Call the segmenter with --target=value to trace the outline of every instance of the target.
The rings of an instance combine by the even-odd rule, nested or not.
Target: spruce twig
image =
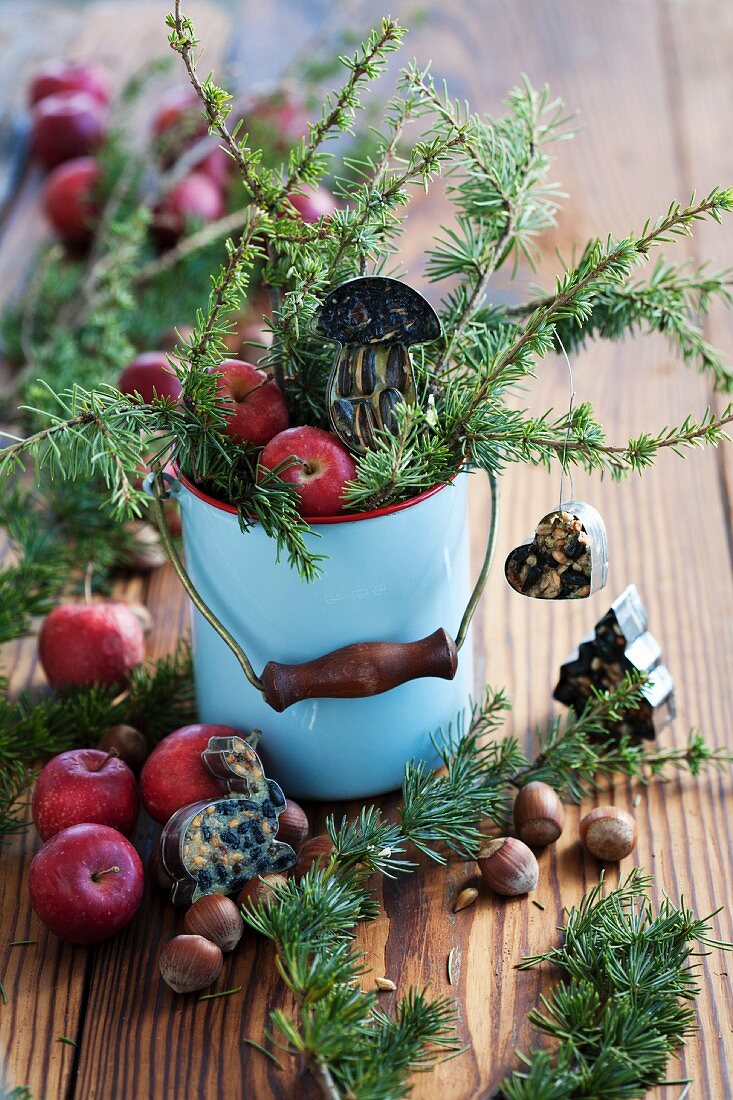
[[[498,1095],[506,1100],[574,1100],[596,1095],[615,1100],[644,1095],[651,1088],[666,1081],[668,1064],[696,1025],[692,1003],[699,993],[693,960],[700,954],[697,945],[729,951],[733,946],[713,938],[710,926],[715,913],[700,920],[682,902],[678,908],[666,895],[655,914],[648,896],[651,879],[635,868],[617,888],[605,894],[603,878],[567,916],[562,945],[519,963],[520,970],[546,962],[561,973],[561,982],[549,996],[542,996],[542,1007],[531,1011],[528,1018],[552,1044],[552,1049],[539,1049],[522,1058],[523,1066],[503,1081]]]

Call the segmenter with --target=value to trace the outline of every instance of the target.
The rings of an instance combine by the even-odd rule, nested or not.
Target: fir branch
[[[729,392],[733,386],[733,372],[723,361],[721,353],[706,341],[698,320],[706,316],[713,303],[719,301],[729,308],[732,301],[733,274],[728,270],[711,271],[708,264],[695,266],[685,263],[678,265],[660,257],[646,281],[638,280],[622,285],[601,288],[596,296],[589,316],[582,328],[571,322],[557,324],[557,334],[569,352],[597,337],[612,340],[620,339],[627,333],[644,333],[658,332],[664,335],[686,364],[696,365],[699,370],[712,376],[717,390]],[[503,311],[506,318],[526,316],[550,300],[546,295],[520,306]]]
[[[446,230],[429,251],[429,275],[433,280],[460,277],[465,281],[449,301],[445,317],[448,336],[434,369],[439,377],[451,360],[453,351],[482,302],[494,272],[513,254],[522,255],[534,265],[534,238],[554,224],[561,194],[556,185],[547,182],[550,159],[546,151],[549,144],[573,135],[561,101],[550,100],[547,86],[536,92],[526,77],[522,86],[513,90],[507,98],[508,114],[499,120],[475,119],[471,140],[466,143],[466,160],[453,169],[449,194],[457,213],[457,228]],[[468,110],[449,97],[445,86],[441,96],[429,74],[412,65],[403,78],[450,129],[463,125]]]
[[[10,836],[24,831],[28,824],[26,814],[29,802],[19,800],[28,793],[35,778],[35,773],[25,764],[19,761],[13,761],[0,767],[0,846],[6,842]]]
[[[619,886],[605,895],[603,878],[568,916],[563,932],[564,944],[541,955],[522,960],[518,969],[527,969],[545,961],[561,971],[561,983],[528,1018],[553,1045],[552,1051],[538,1050],[522,1058],[523,1067],[504,1080],[499,1095],[506,1100],[556,1100],[600,1096],[612,1100],[640,1096],[666,1079],[667,1065],[696,1026],[694,1009],[689,1005],[699,994],[693,959],[699,955],[698,945],[733,951],[733,945],[718,941],[711,934],[712,915],[699,919],[683,905],[676,907],[666,895],[655,914],[648,896],[651,879],[635,868]]]
[[[33,505],[29,496],[16,489],[8,489],[0,502],[0,528],[5,528],[13,559],[0,570],[0,644],[27,633],[33,617],[46,614],[61,590],[70,565],[67,550],[45,523],[42,513]]]
[[[482,838],[480,824],[487,817],[500,824],[506,821],[506,790],[511,778],[526,762],[515,738],[483,743],[485,735],[498,726],[509,704],[503,692],[488,689],[484,700],[472,709],[467,729],[463,714],[457,719],[456,728],[434,738],[433,745],[447,771],[437,776],[431,766],[422,761],[408,762],[403,783],[403,804],[398,812],[402,832],[419,850],[438,862],[445,863],[445,858],[434,846],[440,842],[464,858],[476,858]]]
[[[70,690],[62,695],[40,695],[27,691],[14,699],[9,696],[7,681],[0,679],[0,777],[7,778],[7,785],[0,790],[0,833],[17,831],[26,825],[19,820],[15,800],[32,778],[27,766],[40,759],[79,746],[95,745],[112,725],[127,724],[139,729],[146,735],[151,747],[169,733],[192,720],[195,712],[190,650],[187,644],[179,643],[177,649],[168,656],[132,669],[127,690],[121,694],[115,689],[94,685]]]
[[[285,194],[289,194],[296,185],[302,182],[316,183],[322,174],[324,165],[317,157],[317,151],[327,137],[335,131],[351,132],[351,124],[357,110],[361,107],[359,88],[364,82],[372,82],[384,72],[389,54],[399,49],[405,31],[395,20],[384,18],[379,29],[373,29],[365,41],[352,57],[342,55],[340,61],[349,71],[348,79],[338,92],[327,96],[320,119],[314,124],[310,125],[308,138],[291,152],[288,176],[284,185]]]

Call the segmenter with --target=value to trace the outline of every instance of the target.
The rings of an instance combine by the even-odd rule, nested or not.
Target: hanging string
[[[571,421],[576,393],[574,386],[572,367],[566,349],[557,330],[555,336],[559,344],[567,366],[570,389],[570,396],[567,417],[567,427],[562,451],[558,510],[562,510],[567,447],[570,435]],[[570,499],[573,499],[574,495],[572,472],[569,472],[570,492]]]

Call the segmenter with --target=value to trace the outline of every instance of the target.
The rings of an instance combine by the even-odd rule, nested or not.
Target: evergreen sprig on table
[[[523,1068],[503,1081],[499,1095],[506,1100],[580,1100],[589,1097],[620,1100],[644,1096],[649,1089],[666,1081],[668,1063],[697,1026],[693,1003],[699,993],[695,972],[700,947],[733,950],[733,944],[720,942],[711,935],[711,916],[700,919],[682,904],[678,907],[666,896],[655,914],[648,896],[651,879],[635,868],[617,888],[605,894],[603,880],[567,915],[562,945],[518,964],[521,970],[546,962],[561,973],[561,980],[549,996],[542,997],[542,1007],[531,1011],[528,1018],[553,1045],[551,1050],[540,1049],[522,1058]]]
[[[63,694],[41,695],[29,690],[12,699],[6,677],[0,677],[0,839],[29,826],[20,800],[29,789],[35,777],[34,767],[45,758],[72,748],[94,746],[111,726],[122,724],[132,725],[144,734],[152,748],[163,736],[195,719],[195,710],[190,648],[181,642],[171,655],[133,668],[126,692],[94,685],[66,690]]]
[[[358,988],[365,971],[364,958],[352,944],[357,922],[374,918],[380,912],[368,882],[375,873],[394,876],[415,871],[417,864],[407,856],[411,848],[442,864],[446,849],[464,860],[478,857],[487,822],[499,829],[505,828],[510,788],[539,777],[576,800],[617,774],[646,781],[669,765],[696,772],[707,762],[718,766],[733,761],[732,754],[710,749],[696,733],[687,749],[654,754],[603,734],[609,723],[638,705],[642,683],[638,676],[623,682],[615,692],[595,695],[580,714],[552,723],[535,760],[529,763],[514,737],[486,740],[502,722],[508,703],[503,693],[489,690],[468,719],[434,738],[446,768],[436,774],[420,761],[407,764],[397,820],[389,820],[376,807],[364,807],[355,820],[326,820],[334,851],[300,878],[275,887],[273,900],[243,906],[244,921],[276,944],[278,971],[300,1005],[294,1017],[276,1009],[271,1016],[270,1042],[295,1056],[303,1056],[328,1100],[392,1100],[409,1094],[409,1073],[459,1050],[454,1003],[446,998],[427,999],[426,991],[411,989],[397,1000],[393,1019],[378,1009],[376,995]],[[506,1091],[507,1099],[555,1100],[565,1096],[565,1065],[542,1053],[535,1056],[546,1092]],[[670,1029],[664,1047],[639,1048],[636,1067],[648,1078],[675,1052],[690,1021],[681,1032]],[[670,954],[668,1009],[672,1015],[672,1000],[691,991],[686,970],[686,955],[678,940],[678,954]],[[574,1021],[578,1044],[596,1042],[593,1016],[577,998]],[[693,923],[686,913],[679,926],[689,939],[707,942],[705,922]],[[610,955],[616,942],[609,927],[595,933]],[[598,892],[593,890],[584,903],[584,911],[595,915]],[[661,918],[648,932],[649,951],[665,923]],[[627,885],[638,894],[647,881],[632,876]],[[517,1076],[507,1088],[525,1088]],[[658,953],[666,953],[661,938]]]

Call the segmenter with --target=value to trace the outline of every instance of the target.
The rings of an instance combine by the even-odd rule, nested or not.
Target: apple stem
[[[92,578],[94,570],[94,564],[91,560],[86,566],[84,578],[84,592],[85,602],[88,606],[92,604]]]
[[[104,758],[100,763],[98,767],[90,770],[97,772],[101,771],[111,759],[118,758],[120,757],[120,753],[115,747],[111,747]]]
[[[94,872],[91,877],[93,882],[97,882],[104,876],[111,873],[120,873],[120,867],[115,865],[114,865],[106,869]]]

